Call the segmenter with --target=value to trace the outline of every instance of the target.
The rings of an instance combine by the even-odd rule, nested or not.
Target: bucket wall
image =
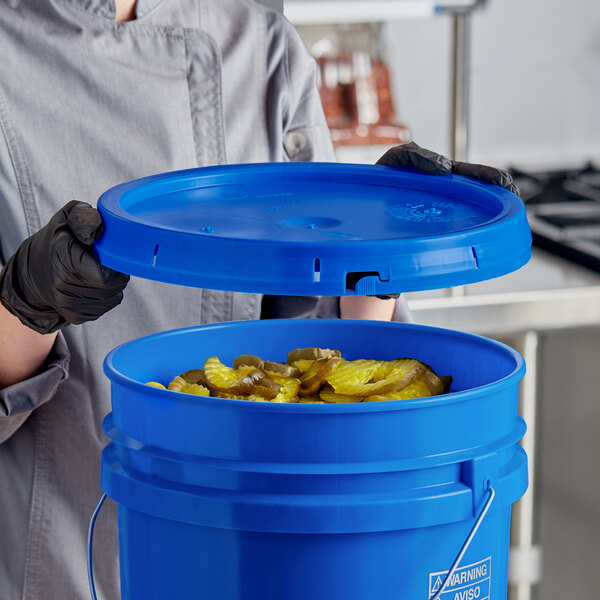
[[[163,333],[136,340],[118,348],[107,357],[104,369],[112,381],[112,411],[104,425],[112,441],[103,453],[102,488],[118,503],[123,600],[185,599],[254,600],[308,599],[380,600],[430,598],[438,577],[448,570],[470,530],[491,483],[496,492],[496,498],[442,600],[505,600],[510,508],[527,487],[526,458],[518,443],[526,428],[517,412],[518,384],[525,370],[520,355],[502,344],[473,335],[416,325],[340,320],[293,320],[221,324]],[[391,359],[410,355],[431,365],[438,374],[455,377],[451,393],[438,397],[407,401],[327,405],[262,403],[187,396],[142,385],[148,380],[168,381],[185,370],[201,367],[208,357],[216,355],[229,365],[237,354],[250,353],[271,360],[284,360],[291,348],[313,346],[340,348],[345,358]]]
[[[125,543],[121,567],[123,573],[122,600],[177,599],[231,599],[258,600],[264,598],[286,600],[326,599],[335,600],[425,600],[430,598],[440,573],[442,579],[456,555],[460,541],[466,539],[471,523],[463,522],[427,528],[373,533],[305,535],[249,532],[187,525],[154,517],[120,506],[119,517],[121,543]],[[442,595],[443,600],[466,600],[505,599],[507,594],[507,570],[510,516],[510,506],[487,516],[465,557],[447,592]],[[174,577],[182,571],[186,577]]]

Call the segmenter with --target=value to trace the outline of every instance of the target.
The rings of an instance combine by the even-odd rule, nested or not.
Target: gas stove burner
[[[598,188],[596,189],[600,190],[600,172],[596,171],[597,172],[582,173],[578,178],[580,182],[591,187]]]
[[[590,199],[598,199],[600,188],[596,189],[587,183],[595,176],[600,178],[600,172],[590,164],[583,169],[574,169],[550,171],[527,171],[517,168],[511,168],[510,171],[516,184],[520,190],[523,201],[530,204],[561,202],[565,201],[574,202]],[[587,178],[584,183],[583,177]]]
[[[588,267],[600,271],[600,170],[591,163],[580,169],[545,171],[528,171],[513,167],[511,172],[524,200],[535,245]]]
[[[591,164],[575,175],[568,177],[564,184],[564,188],[574,193],[595,200],[600,201],[600,171]]]
[[[513,172],[513,179],[515,184],[519,189],[521,198],[525,202],[539,195],[543,189],[543,183],[538,178],[522,173],[517,174]]]

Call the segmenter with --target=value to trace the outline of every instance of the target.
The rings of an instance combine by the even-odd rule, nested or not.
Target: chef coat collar
[[[115,4],[115,0],[69,0],[85,10],[99,15],[114,21],[116,12]],[[138,19],[143,17],[165,0],[137,0],[136,9],[136,15]]]

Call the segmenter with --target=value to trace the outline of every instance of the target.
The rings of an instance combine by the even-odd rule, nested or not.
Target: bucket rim
[[[422,408],[432,408],[476,399],[490,392],[495,393],[517,383],[523,378],[526,368],[524,359],[518,352],[506,344],[480,335],[451,329],[411,323],[349,319],[318,319],[323,323],[351,324],[361,327],[397,327],[412,330],[439,332],[443,335],[480,340],[514,359],[515,367],[508,375],[491,383],[469,389],[436,396],[407,400],[395,400],[372,402],[314,404],[306,403],[285,403],[261,402],[191,395],[149,386],[120,372],[114,365],[116,355],[126,347],[156,338],[161,338],[193,332],[228,328],[232,326],[255,326],[259,322],[263,327],[280,326],[290,323],[298,323],[310,319],[273,319],[263,320],[231,321],[174,329],[147,335],[125,342],[112,350],[106,357],[103,364],[104,373],[111,381],[131,390],[162,400],[193,405],[209,405],[260,412],[303,413],[358,413],[389,412]]]

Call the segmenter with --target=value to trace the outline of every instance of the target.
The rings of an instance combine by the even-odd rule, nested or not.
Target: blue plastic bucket
[[[440,597],[444,600],[506,600],[510,507],[527,488],[526,456],[518,443],[526,428],[517,412],[518,384],[525,371],[521,356],[507,346],[475,335],[417,325],[347,320],[273,320],[208,325],[140,338],[115,349],[105,360],[105,371],[112,383],[112,411],[104,425],[111,440],[102,457],[102,488],[118,505],[122,600],[420,600],[434,596],[473,525],[490,485],[497,492],[480,528]],[[431,365],[437,373],[454,376],[452,393],[431,399],[350,404],[277,404],[188,396],[143,385],[149,380],[167,381],[180,372],[202,366],[207,357],[217,355],[227,365],[244,352],[283,362],[291,348],[316,346],[340,349],[346,359],[415,357]]]

